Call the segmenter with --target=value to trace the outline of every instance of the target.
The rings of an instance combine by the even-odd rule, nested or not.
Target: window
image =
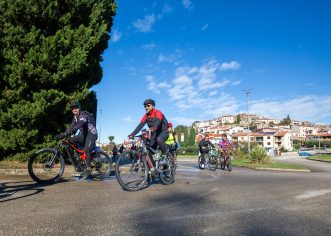
[[[267,145],[270,145],[272,143],[268,142],[267,141]]]
[[[270,139],[270,136],[267,136],[267,139]]]

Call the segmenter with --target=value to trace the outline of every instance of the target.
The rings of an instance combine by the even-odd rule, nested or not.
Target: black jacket
[[[70,126],[65,132],[66,136],[67,134],[71,134],[77,131],[78,130],[80,130],[80,134],[81,134],[85,136],[90,133],[91,134],[97,135],[97,130],[93,122],[89,121],[88,117],[84,112],[80,112],[80,113],[74,116],[72,122]]]
[[[200,151],[203,150],[208,150],[208,146],[210,145],[211,147],[215,148],[214,144],[211,143],[209,139],[208,142],[204,137],[199,143],[199,147]]]

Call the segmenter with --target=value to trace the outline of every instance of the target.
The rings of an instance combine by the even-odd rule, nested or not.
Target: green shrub
[[[259,146],[255,146],[251,151],[249,159],[251,164],[252,163],[256,164],[256,163],[260,164],[269,163],[271,162],[271,158],[270,157],[267,153],[266,151],[262,146],[258,145]]]

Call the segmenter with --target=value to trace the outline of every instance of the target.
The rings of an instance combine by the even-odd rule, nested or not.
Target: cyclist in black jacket
[[[79,102],[73,102],[69,105],[74,115],[72,122],[69,128],[65,132],[60,134],[55,137],[61,139],[72,134],[77,132],[78,129],[81,132],[68,140],[71,142],[80,145],[84,146],[84,151],[86,155],[86,165],[87,167],[83,174],[83,179],[91,178],[92,171],[91,166],[91,157],[90,152],[94,145],[98,137],[97,130],[95,126],[95,122],[89,113],[85,111],[81,111],[81,107]]]
[[[209,146],[213,147],[214,148],[215,148],[214,143],[213,145],[209,139],[209,137],[210,136],[206,135],[205,136],[199,143],[199,149],[201,156],[201,167],[204,168],[205,162],[205,154],[207,154],[210,150],[209,151]]]

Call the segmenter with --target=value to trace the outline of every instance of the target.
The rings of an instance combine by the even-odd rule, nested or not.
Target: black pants
[[[87,134],[86,136],[82,135],[77,135],[71,138],[70,137],[70,142],[72,142],[72,143],[84,146],[84,151],[86,155],[86,165],[87,167],[91,167],[91,157],[90,152],[95,144],[95,142],[97,139],[97,134]]]
[[[202,148],[204,149],[200,148],[200,151],[199,149],[201,156],[201,163],[205,163],[205,155],[209,152],[208,148]]]
[[[151,135],[150,142],[150,146],[155,149],[157,148],[157,144],[164,155],[167,151],[167,147],[165,143],[165,142],[168,138],[169,134],[168,131],[164,131],[160,133],[154,133]]]

